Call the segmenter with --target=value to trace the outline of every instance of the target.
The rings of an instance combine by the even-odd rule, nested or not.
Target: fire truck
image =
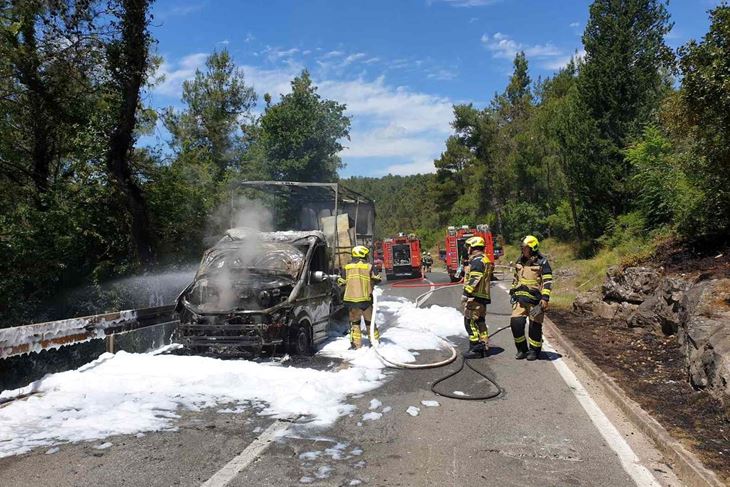
[[[443,259],[446,265],[447,271],[452,282],[456,282],[463,278],[463,268],[468,262],[468,256],[464,244],[467,239],[474,236],[481,236],[485,241],[485,253],[494,263],[494,248],[492,234],[488,225],[482,224],[475,227],[464,225],[458,228],[454,226],[449,226],[445,240],[445,255]]]
[[[387,279],[391,280],[399,278],[417,278],[421,277],[421,247],[420,240],[413,234],[406,235],[401,232],[397,237],[387,238],[383,240],[383,263]]]

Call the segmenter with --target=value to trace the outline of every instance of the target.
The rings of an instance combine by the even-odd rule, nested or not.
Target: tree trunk
[[[569,197],[569,201],[570,205],[577,237],[581,242],[583,239],[583,235],[579,221],[575,202],[575,198],[574,194],[572,190],[568,191]]]
[[[117,66],[113,66],[119,98],[114,129],[111,134],[106,162],[109,173],[126,200],[127,209],[132,217],[132,235],[138,257],[143,264],[151,263],[154,257],[152,252],[150,226],[146,202],[142,190],[133,178],[131,166],[131,158],[134,142],[134,132],[141,88],[145,80],[148,64],[148,50],[149,36],[147,30],[147,13],[150,0],[121,0],[122,11],[120,51]]]
[[[49,182],[50,168],[53,157],[53,148],[51,130],[48,123],[52,123],[47,101],[49,97],[44,83],[39,75],[40,63],[38,57],[38,50],[35,26],[37,12],[29,6],[21,8],[16,1],[14,7],[22,11],[22,23],[21,32],[23,41],[21,45],[17,38],[14,41],[14,47],[21,55],[17,60],[16,66],[20,80],[27,90],[29,103],[31,130],[30,153],[32,166],[31,171],[31,177],[36,190],[36,199],[39,207],[43,210],[44,206],[41,196],[49,190]]]

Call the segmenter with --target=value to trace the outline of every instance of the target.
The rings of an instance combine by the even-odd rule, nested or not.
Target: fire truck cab
[[[386,278],[389,280],[400,278],[421,278],[421,246],[420,241],[415,235],[400,233],[397,237],[387,238],[383,240],[383,265],[385,270]]]
[[[447,271],[452,282],[456,282],[463,278],[463,268],[468,262],[468,257],[464,244],[467,239],[474,236],[481,236],[485,241],[485,253],[494,263],[494,248],[492,234],[488,225],[482,224],[475,227],[464,225],[460,227],[449,226],[445,240],[445,254],[444,261],[446,265]]]

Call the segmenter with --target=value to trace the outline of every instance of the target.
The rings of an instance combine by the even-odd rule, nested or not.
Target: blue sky
[[[154,7],[153,33],[158,41],[157,50],[164,60],[160,70],[166,79],[152,90],[147,101],[158,107],[179,106],[183,80],[191,78],[212,51],[227,48],[259,95],[259,107],[264,93],[271,93],[276,98],[289,90],[289,81],[303,69],[309,69],[322,95],[346,104],[352,120],[351,137],[341,155],[347,166],[340,174],[374,176],[433,172],[432,160],[440,155],[449,132],[453,103],[471,102],[483,106],[506,85],[515,52],[525,50],[533,79],[549,76],[582,49],[581,36],[586,23],[590,0],[329,0],[158,0]],[[709,24],[706,11],[720,0],[671,0],[669,7],[675,25],[666,42],[676,48],[690,39],[703,37]],[[158,128],[156,137],[145,139],[145,143],[164,143],[165,134]]]

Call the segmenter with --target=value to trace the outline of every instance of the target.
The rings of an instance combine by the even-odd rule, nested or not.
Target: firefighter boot
[[[528,336],[527,340],[529,344],[529,350],[526,357],[528,361],[533,361],[538,359],[540,354],[542,342],[542,323],[538,323],[531,320],[530,319]]]
[[[374,325],[373,336],[374,341],[378,342],[380,339],[380,334],[379,329],[377,325]],[[369,337],[371,322],[366,320],[365,321],[366,330],[368,334]]]
[[[484,342],[476,342],[470,344],[470,348],[468,352],[464,356],[465,359],[475,359],[482,358],[486,356],[486,348]]]
[[[517,351],[515,358],[519,360],[525,359],[528,353],[527,340],[525,333],[526,317],[512,317],[510,323]]]
[[[362,345],[362,335],[360,325],[360,321],[351,321],[350,338],[351,344],[350,349],[359,349]]]

